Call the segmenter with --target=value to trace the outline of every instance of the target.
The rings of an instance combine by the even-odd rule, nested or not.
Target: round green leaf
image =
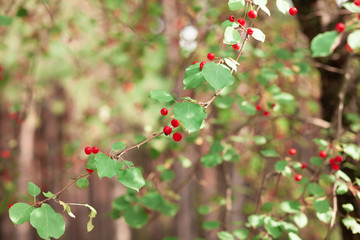
[[[32,182],[28,182],[28,191],[30,195],[34,197],[38,196],[41,192],[40,188]]]
[[[293,4],[291,0],[276,0],[276,3],[278,10],[284,14],[288,13],[288,11],[292,6],[293,8]]]
[[[280,209],[285,212],[288,213],[298,213],[301,209],[302,205],[297,201],[285,201],[280,204]]]
[[[156,192],[148,192],[147,194],[140,199],[140,202],[149,209],[152,210],[156,210],[160,208],[163,201],[163,196]]]
[[[206,81],[202,74],[202,70],[200,68],[200,63],[197,63],[190,66],[186,69],[183,81],[184,89],[196,88]]]
[[[50,205],[46,204],[42,204],[41,208],[38,208],[33,211],[30,216],[30,224],[36,229],[39,236],[44,239],[49,239],[52,237],[56,239],[60,238],[64,233],[65,229],[65,223],[61,214],[57,213],[52,209]]]
[[[292,232],[289,232],[288,234],[289,240],[302,240],[298,235]]]
[[[225,28],[223,43],[225,44],[232,45],[236,44],[241,42],[241,36],[239,32],[233,27],[231,26],[229,26]]]
[[[113,178],[116,174],[116,160],[111,159],[109,156],[103,153],[97,153],[95,157],[95,161],[97,172],[98,175],[100,179],[103,177]]]
[[[342,204],[343,209],[348,212],[350,212],[354,211],[354,206],[350,203],[346,203],[348,204]]]
[[[255,115],[257,111],[256,110],[255,106],[254,106],[248,102],[246,101],[239,101],[238,103],[240,110],[246,113],[246,115]]]
[[[81,178],[77,180],[76,183],[77,186],[84,189],[85,188],[87,188],[89,184],[89,182],[87,178]]]
[[[228,232],[224,231],[220,231],[222,232],[218,232],[217,236],[218,236],[220,240],[234,240],[234,238],[232,234]]]
[[[154,90],[150,92],[150,98],[153,98],[151,99],[157,100],[161,102],[170,102],[174,100],[173,96],[168,92],[167,91],[159,90]]]
[[[206,229],[215,229],[220,227],[220,222],[216,221],[205,221],[202,225],[203,228]]]
[[[225,87],[232,85],[234,81],[234,79],[229,68],[228,69],[225,65],[216,63],[210,63],[212,62],[205,64],[202,73],[208,83],[217,91]]]
[[[328,56],[332,53],[333,49],[333,45],[334,45],[339,35],[336,31],[331,31],[329,32],[325,32],[317,35],[311,42],[311,46],[312,56],[315,57],[323,57]]]
[[[139,191],[139,189],[145,185],[145,181],[140,170],[140,169],[133,167],[123,170],[120,170],[118,173],[118,180],[125,186],[134,190]]]
[[[263,42],[264,42],[266,37],[265,35],[260,29],[256,28],[251,28],[253,31],[252,37],[257,40]]]
[[[353,50],[356,50],[360,48],[360,30],[357,30],[355,31],[350,34],[349,35],[347,41],[350,46]],[[359,8],[360,10],[360,7]]]
[[[322,187],[317,184],[318,183],[311,183],[307,185],[306,190],[308,194],[313,195],[319,197],[324,195],[325,193]]]
[[[120,151],[124,149],[125,149],[126,145],[124,142],[115,142],[117,143],[113,143],[112,146],[112,150],[115,151]]]
[[[325,212],[329,211],[330,208],[329,201],[326,199],[322,200],[316,200],[313,204],[315,211],[319,213],[327,213]]]
[[[217,166],[218,165],[222,162],[222,160],[221,156],[217,153],[212,153],[214,154],[208,154],[202,157],[201,160],[202,164],[206,167],[208,168]]]
[[[234,233],[234,236],[241,240],[243,240],[247,239],[249,232],[249,230],[242,228],[243,229],[238,229],[234,230],[233,235]]]
[[[147,223],[148,219],[148,215],[145,210],[140,207],[141,206],[136,205],[124,210],[124,215],[123,215],[127,224],[129,224],[131,227],[136,228],[138,229],[142,227]]]
[[[299,213],[298,213],[294,215],[294,219],[293,219],[295,223],[296,223],[299,228],[303,228],[307,225],[308,221],[308,219],[306,215],[307,214],[305,214],[301,212]]]
[[[174,106],[174,117],[182,122],[183,125],[190,133],[193,132],[200,130],[201,127],[203,122],[207,116],[207,114],[204,108],[197,104],[188,102],[180,102]]]
[[[15,203],[9,210],[9,216],[11,220],[14,224],[19,225],[24,223],[30,219],[30,215],[35,208],[25,203]]]
[[[236,11],[242,8],[242,6],[243,8],[245,4],[245,0],[229,0],[228,4],[229,10]]]

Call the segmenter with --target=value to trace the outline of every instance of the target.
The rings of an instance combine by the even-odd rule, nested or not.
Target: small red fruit
[[[354,4],[358,6],[360,6],[360,0],[354,0]]]
[[[345,29],[345,24],[341,23],[337,23],[336,28],[335,26],[336,31],[340,33],[344,31]]]
[[[0,72],[3,70],[2,65],[0,65]]]
[[[257,12],[255,10],[251,10],[251,12],[250,10],[248,14],[249,18],[256,18],[257,16]]]
[[[207,57],[209,60],[213,60],[215,58],[215,54],[213,52],[209,52],[211,53],[208,53]]]
[[[167,135],[171,134],[172,130],[172,128],[168,126],[165,126],[163,129],[164,134]]]
[[[360,20],[360,12],[358,15],[358,19]]]
[[[202,70],[204,66],[206,63],[205,61],[204,61],[200,63],[200,69]]]
[[[325,151],[320,151],[319,155],[321,158],[325,158],[327,156],[327,152]]]
[[[330,164],[335,164],[335,159],[334,158],[330,158],[329,161]]]
[[[340,170],[338,169],[340,168],[338,164],[333,164],[332,163],[331,168],[336,171],[336,170]]]
[[[86,171],[89,173],[91,173],[95,170],[93,170],[86,168]]]
[[[254,31],[252,30],[254,29],[249,28],[247,31],[248,36],[249,35],[252,35]]]
[[[10,152],[7,150],[3,150],[1,153],[1,157],[4,158],[5,158],[5,159],[10,157]]]
[[[233,49],[238,51],[239,49],[240,51],[240,44],[239,43],[237,44],[232,45],[232,47]]]
[[[179,120],[175,119],[174,119],[171,121],[171,125],[175,128],[179,126]]]
[[[295,155],[296,153],[296,149],[295,148],[291,148],[290,150],[289,148],[289,155]]]
[[[353,51],[353,50],[347,42],[345,45],[345,50],[350,53],[354,52]]]
[[[262,106],[258,104],[257,106],[256,104],[256,109],[257,111],[261,111],[262,110]]]
[[[298,11],[297,8],[293,7],[292,6],[289,10],[289,14],[293,16],[297,14]]]
[[[230,23],[231,22],[234,22],[235,20],[234,14],[233,16],[232,14],[229,18]]]
[[[92,149],[92,153],[97,154],[99,151],[98,147],[94,146]]]
[[[302,163],[301,167],[302,169],[306,169],[307,168],[307,164],[306,163]]]
[[[196,61],[195,61],[191,64],[196,64],[198,62]]]
[[[11,204],[7,207],[10,209],[14,204]]]
[[[246,23],[247,22],[243,19],[238,19],[237,22],[242,26],[244,26]]]
[[[161,111],[160,111],[163,116],[164,116],[168,114],[168,110],[166,108],[162,108]]]
[[[302,177],[302,175],[300,174],[296,174],[294,178],[296,182],[297,180],[297,182],[300,181],[301,181]]]
[[[338,155],[338,156],[335,157],[335,161],[341,163],[342,161],[342,157]]]
[[[90,155],[92,151],[93,150],[89,147],[87,147],[85,149],[84,148],[85,154]]]
[[[182,134],[177,132],[173,134],[173,140],[177,142],[179,142],[182,138]]]
[[[271,104],[271,108],[273,108],[277,105],[274,103],[273,103]]]
[[[263,115],[265,116],[269,116],[270,114],[270,112],[268,111],[264,111]]]

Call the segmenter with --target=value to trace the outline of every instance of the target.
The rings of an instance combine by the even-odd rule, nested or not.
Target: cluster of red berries
[[[297,152],[295,148],[291,148],[290,150],[289,148],[289,155],[294,156],[292,155],[296,155]],[[297,182],[302,180],[302,175],[300,174],[296,174],[294,178]],[[306,169],[307,168],[307,164],[306,163],[302,163],[301,167],[302,169]]]
[[[171,122],[171,126],[173,127],[167,126],[166,125],[163,129],[163,133],[167,136],[171,134],[172,132],[172,127],[175,128],[177,128],[180,124],[179,120],[175,119],[174,118]],[[177,142],[179,142],[182,138],[182,134],[178,132],[177,132],[173,134],[173,140]],[[165,108],[164,108],[160,111],[163,116],[164,116],[168,114],[168,110]]]
[[[209,52],[211,53],[208,53],[207,58],[211,61],[215,59],[215,54],[213,52]],[[200,69],[202,70],[204,66],[206,63],[206,61],[202,61],[200,64]],[[195,61],[191,64],[195,64],[198,62],[196,61]]]
[[[86,155],[90,155],[92,153],[97,154],[99,151],[98,147],[94,146],[95,147],[90,148],[92,147],[86,147],[84,150],[84,151]]]
[[[263,109],[261,105],[259,104],[256,105],[256,110],[259,112],[263,110]],[[263,115],[266,116],[270,116],[270,112],[265,110],[266,111],[263,111]],[[274,108],[275,107],[275,103],[272,103],[271,106],[271,108]]]

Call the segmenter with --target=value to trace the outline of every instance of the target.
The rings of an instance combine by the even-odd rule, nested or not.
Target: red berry
[[[166,108],[162,108],[164,109],[160,109],[162,110],[160,111],[163,116],[167,115],[168,114],[168,110]]]
[[[321,158],[325,158],[327,156],[327,152],[325,151],[321,151],[319,154],[319,155]]]
[[[255,10],[251,10],[251,12],[250,10],[248,14],[249,18],[256,18],[257,16],[257,12]]]
[[[244,26],[246,23],[247,22],[243,19],[238,19],[237,22],[242,26]]]
[[[335,163],[335,159],[334,158],[330,158],[329,161],[330,164],[334,164]]]
[[[204,69],[203,68],[206,63],[205,61],[204,61],[200,63],[200,69]]]
[[[229,18],[230,23],[231,22],[234,22],[235,20],[234,14],[233,16],[232,14]]]
[[[289,155],[295,155],[296,153],[296,149],[292,148],[290,149],[289,150]]]
[[[2,68],[2,65],[0,65],[0,73],[3,69]]]
[[[298,11],[297,8],[293,7],[292,6],[289,10],[289,14],[293,16],[297,14]]]
[[[93,170],[86,168],[86,171],[89,173],[91,173],[95,170]]]
[[[302,169],[306,169],[307,168],[307,164],[306,163],[302,163],[301,167]]]
[[[179,126],[179,120],[175,119],[174,119],[171,121],[171,125],[175,128]]]
[[[215,54],[213,52],[209,52],[211,53],[208,53],[207,57],[209,60],[213,60],[215,58]]]
[[[191,64],[196,64],[198,62],[196,61],[195,61]]]
[[[98,147],[94,146],[92,149],[92,153],[97,154],[99,151]]]
[[[350,53],[354,51],[353,50],[347,42],[345,45],[345,50]]]
[[[258,104],[257,106],[256,104],[256,109],[257,111],[261,111],[262,110],[262,106]]]
[[[182,134],[177,132],[173,134],[173,140],[177,142],[179,142],[182,138]]]
[[[338,156],[335,157],[335,161],[341,163],[342,161],[342,157],[338,155]]]
[[[335,26],[336,31],[340,33],[344,31],[345,29],[345,25],[342,23],[337,23],[336,28]]]
[[[274,103],[273,103],[271,104],[271,108],[273,108],[277,105]]]
[[[249,35],[252,35],[254,31],[250,28],[247,30],[247,34]]]
[[[339,170],[339,168],[340,168],[338,164],[332,164],[331,167],[333,170]]]
[[[360,6],[360,0],[354,0],[354,4],[358,6]]]
[[[233,49],[238,51],[239,49],[240,51],[240,44],[239,43],[237,44],[232,45],[232,47]]]
[[[10,209],[14,204],[11,204],[7,207]]]
[[[296,182],[297,181],[301,181],[302,177],[302,175],[300,174],[296,174],[294,178]]]
[[[360,20],[360,12],[358,15],[358,19]]]
[[[164,134],[167,135],[171,134],[172,130],[172,128],[168,126],[165,126],[163,129]]]
[[[1,153],[1,157],[4,158],[5,158],[5,159],[10,157],[10,152],[7,150],[3,150]]]
[[[268,111],[264,111],[263,115],[265,116],[269,116],[270,114],[270,112]]]
[[[87,147],[85,149],[84,148],[85,154],[90,155],[92,151],[93,150],[89,147]]]

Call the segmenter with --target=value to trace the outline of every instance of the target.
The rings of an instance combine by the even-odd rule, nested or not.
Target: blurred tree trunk
[[[343,49],[345,39],[342,39],[338,49],[336,49],[336,53],[328,57],[314,59],[321,76],[321,96],[322,116],[324,120],[331,122],[333,126],[337,126],[337,119],[339,103],[339,93],[345,81],[345,75],[350,73],[349,85],[345,92],[345,105],[343,115],[347,112],[351,112],[360,113],[359,104],[357,100],[356,86],[356,82],[359,82],[359,78],[356,79],[356,72],[351,65],[352,56]],[[339,11],[334,6],[335,2],[331,3],[324,0],[294,0],[294,4],[299,9],[299,14],[297,15],[302,32],[307,36],[310,42],[318,33],[334,30],[336,24],[343,20],[344,15],[340,15]],[[338,195],[338,208],[340,212],[344,213],[341,206],[344,203],[352,203],[355,208],[353,217],[360,218],[360,208],[353,195],[349,193],[344,195]],[[360,235],[355,235],[341,223],[342,234],[343,240],[360,240]],[[355,176],[358,177],[360,176],[352,169],[341,167],[354,181]],[[336,138],[334,131],[328,138],[332,139]],[[343,126],[346,130],[348,127],[345,122]],[[355,101],[358,104],[349,104]],[[342,216],[337,219],[342,219]],[[358,166],[359,164],[354,162]]]

